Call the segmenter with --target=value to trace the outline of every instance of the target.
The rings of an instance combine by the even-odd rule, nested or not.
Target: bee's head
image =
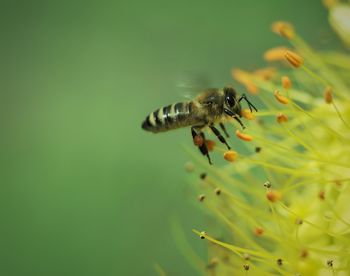
[[[238,100],[237,99],[237,94],[235,90],[231,87],[225,87],[224,90],[224,108],[228,109],[229,110],[233,113],[236,114],[241,117],[241,106]]]

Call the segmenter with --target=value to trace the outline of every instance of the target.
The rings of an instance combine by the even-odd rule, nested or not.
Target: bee
[[[241,100],[246,101],[251,112],[257,109],[247,98],[244,94],[238,96],[236,91],[231,87],[226,87],[222,89],[211,88],[204,91],[190,101],[175,103],[156,110],[148,115],[142,123],[142,128],[147,131],[158,133],[185,127],[191,127],[192,138],[195,144],[199,149],[202,154],[208,158],[209,164],[212,164],[209,154],[208,149],[203,131],[204,128],[209,127],[213,132],[221,143],[225,144],[228,149],[231,149],[225,138],[215,126],[218,123],[228,139],[229,135],[223,123],[229,117],[235,119],[244,129],[245,127],[241,120]]]

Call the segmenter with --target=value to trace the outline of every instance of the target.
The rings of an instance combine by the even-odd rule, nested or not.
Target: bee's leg
[[[222,123],[219,124],[221,128],[225,134],[228,139],[230,137],[226,129],[224,124]]]
[[[217,128],[216,128],[212,125],[209,126],[210,128],[214,133],[220,141],[222,143],[226,145],[229,150],[230,148],[230,147],[227,143],[225,139],[221,134]]]
[[[205,136],[203,132],[200,133],[200,134],[203,139],[204,142],[203,143],[200,147],[199,145],[199,149],[203,155],[206,155],[208,159],[210,165],[212,165],[211,159],[209,153],[206,142]]]
[[[239,118],[240,117],[238,117],[235,115],[232,117],[241,125],[242,129],[245,129],[245,126]]]
[[[252,107],[256,112],[258,111],[256,107],[249,101],[245,95],[246,94],[242,94],[238,100],[238,102],[239,102],[244,99],[247,103],[251,112],[252,112]]]
[[[233,118],[240,124],[243,129],[245,129],[245,127],[241,120],[238,118],[236,114],[235,114],[231,111],[225,108],[224,107],[224,112],[229,116]]]
[[[207,147],[204,133],[200,130],[203,126],[192,126],[191,129],[191,131],[194,143],[196,144],[203,155],[207,156],[208,160],[210,165],[212,165],[211,158],[210,160],[209,152]],[[201,144],[196,142],[196,139],[197,141],[199,136],[202,140]]]

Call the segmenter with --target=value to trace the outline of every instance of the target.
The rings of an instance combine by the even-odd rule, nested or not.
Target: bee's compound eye
[[[231,87],[225,87],[224,89],[225,97],[225,101],[227,106],[232,108],[233,107],[236,105],[236,91]]]
[[[228,94],[226,97],[226,102],[228,106],[233,107],[235,104],[235,100],[231,94]]]

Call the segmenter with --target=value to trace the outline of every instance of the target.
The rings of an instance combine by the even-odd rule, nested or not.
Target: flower
[[[222,166],[218,165],[210,166],[203,161],[198,161],[198,167],[205,172],[208,177],[194,181],[203,183],[197,186],[201,194],[208,195],[202,205],[215,221],[216,228],[193,231],[210,244],[209,252],[210,258],[215,258],[215,266],[207,266],[206,269],[218,271],[216,275],[247,275],[248,271],[253,275],[350,275],[350,116],[349,59],[339,59],[342,53],[326,54],[315,52],[295,31],[288,22],[274,24],[274,31],[287,38],[291,45],[293,52],[287,52],[286,58],[294,67],[284,67],[273,73],[278,77],[263,78],[255,73],[237,69],[232,70],[233,76],[243,84],[259,94],[251,97],[259,97],[265,105],[265,109],[261,108],[254,115],[255,119],[246,121],[250,135],[236,131],[238,148],[225,153],[225,158],[240,155],[234,162],[227,162]],[[218,144],[214,149],[213,155],[221,150]],[[215,193],[219,188],[220,196]],[[279,91],[287,94],[283,97]],[[286,79],[287,74],[292,80]]]

